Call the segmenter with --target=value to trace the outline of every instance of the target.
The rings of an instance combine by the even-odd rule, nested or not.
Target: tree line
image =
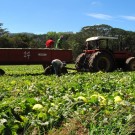
[[[56,42],[58,38],[62,35],[64,36],[64,39],[62,45],[64,50],[65,49],[72,49],[74,58],[75,58],[81,53],[84,48],[85,40],[90,37],[95,36],[114,36],[119,38],[119,41],[122,41],[123,46],[127,46],[130,48],[135,49],[135,32],[131,31],[127,31],[119,28],[114,28],[108,25],[104,24],[91,26],[87,26],[83,27],[80,31],[76,33],[66,32],[57,32],[59,33],[53,32],[49,32],[45,34],[41,34],[25,33],[18,33],[16,34],[8,32],[7,29],[3,28],[3,24],[1,22],[0,25],[0,48],[45,48],[45,43],[47,39],[52,38]]]

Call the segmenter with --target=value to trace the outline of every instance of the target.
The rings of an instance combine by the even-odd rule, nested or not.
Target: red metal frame
[[[50,49],[42,48],[34,49],[26,48],[28,49],[22,48],[0,48],[0,65],[19,65],[36,64],[40,64],[47,65],[47,64],[49,65],[53,59],[60,59],[61,61],[65,61],[67,63],[71,63],[73,61],[72,50],[68,50]]]

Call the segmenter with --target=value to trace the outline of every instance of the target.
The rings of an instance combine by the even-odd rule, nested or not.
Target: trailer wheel
[[[129,71],[135,71],[135,57],[131,57],[127,59],[126,62],[126,69]]]
[[[68,68],[64,67],[61,69],[61,73],[64,74],[68,73],[67,69]]]
[[[42,65],[44,70],[49,66],[48,64],[44,64]]]
[[[45,67],[45,71],[44,74],[46,75],[50,75],[54,74],[54,70],[51,64],[50,67],[49,65],[46,69]]]
[[[1,69],[0,70],[0,76],[4,75],[5,73],[5,71]]]
[[[85,53],[81,53],[76,59],[75,63],[75,67],[77,71],[83,71],[81,70],[85,68],[85,61],[86,57]]]
[[[114,68],[114,64],[113,60],[109,54],[104,52],[97,52],[95,53],[90,57],[89,62],[89,68],[91,72],[96,72],[100,71],[109,72],[113,70]]]

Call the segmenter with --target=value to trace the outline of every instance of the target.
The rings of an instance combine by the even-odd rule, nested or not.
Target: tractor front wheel
[[[92,72],[96,72],[100,71],[109,72],[113,70],[114,69],[114,65],[113,58],[111,58],[111,55],[105,52],[96,52],[93,54],[92,55],[89,60],[89,70]]]
[[[78,56],[76,59],[75,63],[75,67],[77,71],[82,71],[87,67],[86,54],[84,53],[82,53],[79,55]]]
[[[127,59],[126,62],[126,69],[129,71],[135,71],[135,57],[131,57]]]

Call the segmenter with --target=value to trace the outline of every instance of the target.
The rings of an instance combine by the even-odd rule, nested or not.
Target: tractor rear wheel
[[[109,72],[113,70],[114,69],[114,65],[113,58],[111,58],[111,55],[105,52],[95,52],[97,53],[92,54],[89,60],[89,70],[92,72],[96,72],[100,71]]]
[[[126,62],[126,69],[129,71],[135,71],[135,57],[131,57],[127,59]]]
[[[76,59],[75,63],[75,67],[77,71],[82,71],[85,67],[85,61],[86,57],[85,53],[82,53],[79,55],[78,56]]]

